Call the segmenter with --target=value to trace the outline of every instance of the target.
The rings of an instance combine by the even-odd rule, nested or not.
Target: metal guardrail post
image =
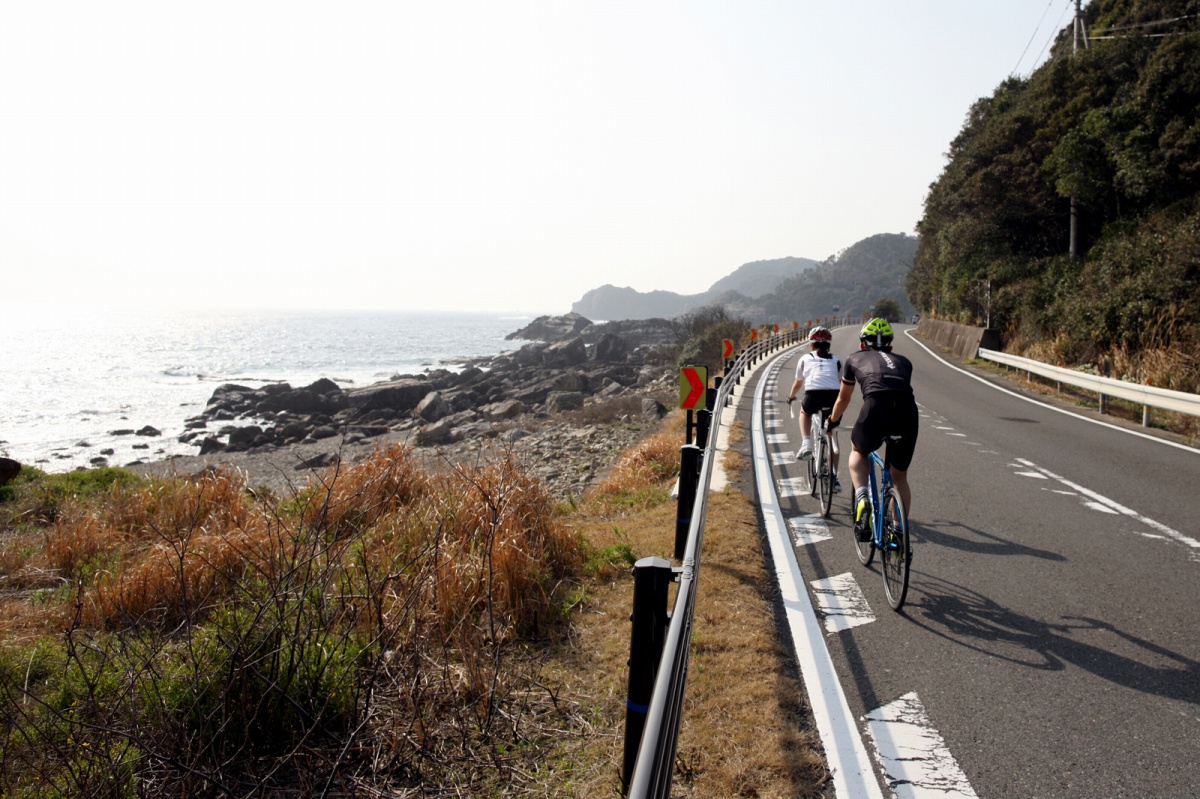
[[[682,560],[693,513],[702,458],[702,449],[698,446],[690,444],[680,448],[680,471],[678,485],[678,504],[674,551],[674,557],[678,560]]]
[[[668,623],[668,588],[675,574],[668,560],[656,556],[639,559],[634,566],[634,607],[631,616],[632,625],[622,779],[622,796],[627,794],[633,772],[660,661]]]

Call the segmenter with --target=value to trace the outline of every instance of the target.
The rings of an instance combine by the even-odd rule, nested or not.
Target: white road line
[[[773,485],[764,436],[759,426],[765,383],[761,381],[756,388],[752,408],[751,431],[754,475],[772,562],[796,659],[803,677],[817,729],[824,747],[835,795],[840,799],[883,799],[883,795],[857,724],[851,713],[802,578],[793,548],[786,534],[786,524]],[[785,352],[772,362],[778,364],[789,355]]]
[[[1068,480],[1027,460],[1018,458],[1018,464],[1035,471],[1046,478],[1052,479],[1112,511],[1134,519],[1153,529],[1158,533],[1191,549],[1189,559],[1200,562],[1200,540],[1193,538],[1155,520],[1151,519],[1100,494]]]
[[[864,594],[851,573],[843,574],[810,582],[818,608],[824,619],[824,624],[827,632],[833,633],[874,622],[876,619]]]
[[[898,799],[977,799],[977,795],[931,722],[916,692],[907,694],[864,717],[885,776]]]
[[[811,494],[811,485],[807,476],[803,476],[790,478],[779,478],[777,492],[779,497],[789,497],[807,495]]]
[[[1078,414],[1001,387],[965,369],[950,363],[935,352],[917,338],[911,329],[904,332],[911,340],[944,365],[969,377],[993,389],[1046,409],[1120,432],[1132,435],[1196,454],[1200,454],[1200,449],[1177,443],[1172,441],[1114,425]]]
[[[824,518],[819,514],[811,514],[799,517],[792,517],[787,519],[787,525],[790,531],[793,543],[797,546],[809,545],[828,540],[833,537]]]
[[[794,453],[789,451],[782,452],[776,452],[770,453],[770,458],[772,466],[786,465],[791,464],[796,462]]]
[[[788,434],[784,433],[776,433],[774,434],[767,434],[766,439],[767,443],[771,444],[790,443],[790,438]]]

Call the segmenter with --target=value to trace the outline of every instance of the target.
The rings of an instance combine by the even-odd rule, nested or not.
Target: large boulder
[[[454,426],[451,418],[445,418],[428,425],[423,426],[415,432],[415,441],[418,446],[430,446],[449,442]]]
[[[249,426],[235,427],[229,432],[227,449],[232,450],[243,450],[253,445],[256,438],[260,436],[263,432],[262,428],[256,425],[247,425]]]
[[[514,418],[521,415],[525,409],[521,401],[514,399],[488,404],[480,409],[483,416],[489,420],[495,421]]]
[[[566,340],[553,343],[546,347],[542,354],[542,361],[545,366],[553,368],[569,367],[585,363],[588,357],[586,345],[581,337],[577,336]]]
[[[22,468],[21,463],[13,459],[5,457],[0,457],[0,485],[4,485],[10,482],[18,476]]]
[[[583,395],[578,392],[551,392],[546,399],[546,404],[545,408],[548,413],[555,414],[570,410],[576,410],[583,407]]]
[[[413,410],[435,386],[430,381],[414,377],[402,377],[395,380],[383,382],[360,388],[351,389],[345,392],[348,407],[366,410],[381,408],[387,408],[399,413],[407,413]]]
[[[542,354],[548,345],[542,342],[537,342],[523,347],[515,353],[514,360],[517,367],[523,367],[538,366],[542,364],[543,360]]]
[[[591,358],[598,362],[622,362],[626,360],[630,349],[626,339],[611,333],[606,333],[599,338],[592,347]]]
[[[417,417],[426,422],[433,422],[451,413],[451,408],[439,391],[431,391],[417,405],[414,412]]]

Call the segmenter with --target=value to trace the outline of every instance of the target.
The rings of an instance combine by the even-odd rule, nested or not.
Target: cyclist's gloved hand
[[[840,424],[840,420],[834,420],[830,418],[826,420],[826,426],[825,424],[826,431],[830,432],[837,428]]]
[[[793,403],[795,399],[794,397],[788,397],[786,401],[789,405]]]

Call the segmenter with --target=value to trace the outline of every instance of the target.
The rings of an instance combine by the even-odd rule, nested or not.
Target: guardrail
[[[1184,392],[1128,382],[1086,373],[980,347],[977,357],[1018,369],[1079,388],[1100,394],[1100,411],[1104,412],[1105,397],[1116,397],[1143,405],[1143,426],[1149,426],[1149,408],[1153,407],[1193,415],[1200,416],[1200,396]]]
[[[750,368],[771,352],[803,342],[807,337],[808,329],[795,329],[758,339],[725,365],[725,373],[715,391],[710,388],[711,422],[697,425],[696,446],[689,442],[681,448],[680,525],[687,519],[685,539],[677,527],[675,557],[682,558],[680,567],[672,567],[665,558],[641,558],[634,568],[634,592],[622,788],[624,794],[635,799],[666,798],[670,796],[688,666],[700,559],[720,411],[729,403],[734,388]],[[672,612],[667,612],[669,585],[679,582]]]

